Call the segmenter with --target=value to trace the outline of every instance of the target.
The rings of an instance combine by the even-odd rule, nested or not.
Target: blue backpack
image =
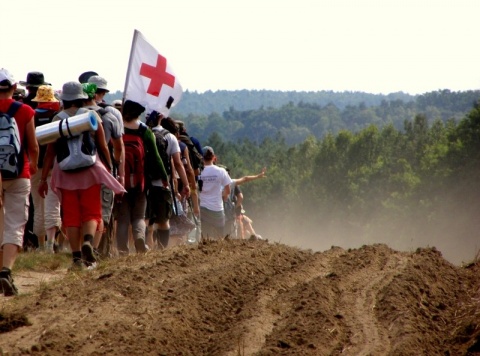
[[[23,152],[20,140],[20,136],[17,124],[14,116],[23,103],[18,102],[13,102],[6,113],[0,112],[0,169],[3,179],[12,179],[18,177],[22,171],[24,161],[23,156]]]

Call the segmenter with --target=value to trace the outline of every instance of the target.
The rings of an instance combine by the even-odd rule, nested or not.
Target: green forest
[[[222,113],[174,115],[186,123],[190,134],[199,138],[203,144],[214,147],[221,163],[230,167],[233,178],[257,173],[266,165],[268,178],[243,185],[246,212],[254,221],[254,226],[261,235],[272,240],[314,249],[324,249],[334,245],[345,247],[382,242],[396,249],[413,249],[423,246],[435,246],[450,260],[457,263],[474,258],[479,247],[477,243],[480,226],[480,115],[479,92],[452,92],[445,90],[408,98],[408,100],[381,98],[378,105],[352,102],[341,107],[333,102],[322,105],[301,100],[275,106],[240,111],[232,106]]]

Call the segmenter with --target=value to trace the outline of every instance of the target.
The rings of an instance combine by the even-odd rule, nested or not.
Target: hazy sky
[[[415,94],[441,89],[466,90],[480,88],[480,52],[478,22],[480,0],[275,0],[176,0],[172,1],[154,0],[107,0],[97,1],[23,0],[19,1],[2,1],[0,8],[4,15],[1,42],[0,66],[9,69],[17,80],[25,80],[28,71],[43,71],[46,79],[59,90],[64,82],[77,79],[79,74],[88,70],[95,70],[107,79],[111,90],[123,90],[134,29],[138,29],[146,38],[169,62],[184,88],[191,91],[253,89],[312,91],[326,90],[341,91],[360,91],[385,94],[400,91]]]

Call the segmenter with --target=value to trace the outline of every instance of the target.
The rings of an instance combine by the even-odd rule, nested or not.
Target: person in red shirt
[[[6,296],[17,295],[18,291],[13,282],[11,271],[19,251],[23,244],[24,229],[28,218],[29,196],[31,188],[30,177],[37,172],[39,149],[35,134],[34,111],[31,107],[22,103],[14,116],[18,127],[21,145],[23,150],[23,166],[19,175],[12,179],[3,179],[3,193],[4,209],[0,209],[0,263],[2,267],[0,274],[0,290]],[[0,112],[7,112],[11,104],[15,102],[13,98],[17,85],[13,77],[7,70],[2,68],[0,72]]]

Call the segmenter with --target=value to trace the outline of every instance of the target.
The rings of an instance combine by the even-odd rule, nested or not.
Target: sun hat
[[[117,109],[121,109],[122,107],[122,101],[121,99],[117,99],[112,101],[111,105]]]
[[[0,89],[8,89],[10,88],[16,83],[14,78],[12,74],[6,69],[2,68],[1,70],[0,68]]]
[[[104,78],[97,75],[94,76],[92,76],[88,79],[88,83],[92,83],[97,85],[97,90],[104,90],[108,92],[110,91],[107,88],[107,82]]]
[[[98,73],[97,73],[93,71],[86,71],[80,75],[78,79],[80,83],[87,83],[89,78],[93,76],[98,76]]]
[[[41,85],[38,89],[36,95],[32,100],[32,101],[37,102],[58,102],[58,100],[56,99],[53,87],[49,85]]]
[[[60,100],[71,101],[79,99],[88,99],[88,94],[84,93],[82,85],[78,82],[72,81],[65,83],[62,88],[62,91],[60,96]]]
[[[21,81],[19,82],[22,86],[29,87],[27,86],[34,87],[38,87],[42,85],[52,85],[49,83],[45,82],[43,73],[34,71],[36,72],[29,72],[27,75],[27,80],[25,81]]]

